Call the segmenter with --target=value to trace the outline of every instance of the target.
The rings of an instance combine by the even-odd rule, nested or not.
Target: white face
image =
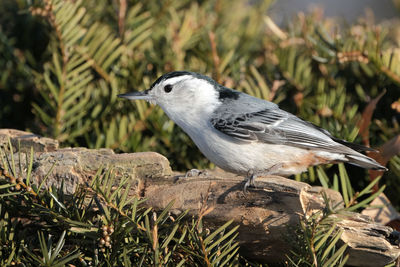
[[[151,101],[153,101],[161,107],[167,114],[170,118],[176,121],[181,117],[201,116],[212,113],[220,103],[218,97],[219,95],[212,84],[206,80],[200,79],[190,75],[181,75],[183,76],[174,77],[161,81],[148,91],[148,95],[151,97]]]
[[[192,80],[192,76],[188,75],[181,76],[170,78],[166,80],[162,80],[151,89],[150,89],[148,93],[156,104],[160,105],[160,106],[168,108],[170,106],[172,106],[178,102],[182,102],[186,98],[193,98],[194,94],[194,90],[187,86],[190,82]]]
[[[169,117],[188,133],[195,129],[203,128],[209,124],[209,120],[212,114],[218,106],[222,104],[219,98],[219,93],[215,88],[212,82],[206,80],[191,74],[186,74],[178,75],[171,73],[169,78],[162,77],[157,80],[155,85],[151,89],[141,92],[132,92],[118,96],[132,100],[145,100],[160,106]]]

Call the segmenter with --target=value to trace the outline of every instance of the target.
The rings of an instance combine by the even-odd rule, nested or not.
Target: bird
[[[365,151],[374,151],[374,149],[340,139],[335,137],[326,130],[283,110],[276,104],[221,85],[211,78],[195,72],[185,71],[173,71],[160,76],[146,91],[137,91],[118,95],[118,97],[134,100],[144,100],[160,106],[169,118],[175,122],[189,136],[206,158],[225,171],[245,176],[247,181],[244,187],[244,192],[250,186],[254,186],[254,181],[256,177],[267,175],[273,175],[287,176],[304,172],[311,166],[344,162],[368,169],[386,171],[387,169],[371,158],[361,153]]]

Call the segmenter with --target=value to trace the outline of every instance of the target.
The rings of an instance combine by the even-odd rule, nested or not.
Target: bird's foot
[[[244,194],[248,193],[247,192],[247,188],[252,187],[252,188],[256,188],[255,181],[256,177],[263,176],[272,175],[270,174],[276,173],[279,169],[283,167],[283,165],[282,163],[278,163],[265,170],[258,172],[257,173],[252,170],[249,171],[246,177],[247,177],[247,179],[243,189]]]
[[[184,178],[195,177],[206,177],[208,174],[209,173],[205,170],[192,169],[188,171],[187,171],[184,177]]]
[[[243,193],[246,194],[247,194],[247,188],[250,187],[254,188],[256,187],[255,184],[255,175],[253,171],[251,170],[250,170],[247,175],[247,179],[245,184],[243,188]]]

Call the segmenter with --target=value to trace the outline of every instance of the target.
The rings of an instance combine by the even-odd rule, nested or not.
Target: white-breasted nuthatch
[[[251,184],[256,176],[264,174],[290,175],[306,171],[309,166],[332,163],[345,162],[365,168],[380,170],[388,170],[373,159],[360,153],[364,151],[369,151],[373,149],[333,137],[329,132],[297,117],[281,109],[275,104],[223,86],[206,76],[197,73],[184,71],[175,71],[159,77],[148,90],[118,95],[121,97],[133,100],[143,99],[160,106],[168,116],[188,134],[203,154],[212,162],[224,170],[249,177],[246,187]]]

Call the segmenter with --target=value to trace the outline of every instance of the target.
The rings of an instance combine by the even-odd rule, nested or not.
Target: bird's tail
[[[383,166],[377,162],[373,159],[365,155],[360,153],[361,152],[369,151],[373,151],[377,152],[377,150],[361,145],[353,143],[337,138],[331,138],[338,143],[339,143],[352,150],[350,153],[346,153],[347,163],[355,165],[361,167],[369,169],[384,171],[387,171],[387,168]]]
[[[347,154],[346,157],[348,159],[348,163],[351,164],[361,167],[369,169],[384,171],[387,171],[387,168],[383,166],[377,162],[373,159],[360,153],[356,153],[358,154]]]

